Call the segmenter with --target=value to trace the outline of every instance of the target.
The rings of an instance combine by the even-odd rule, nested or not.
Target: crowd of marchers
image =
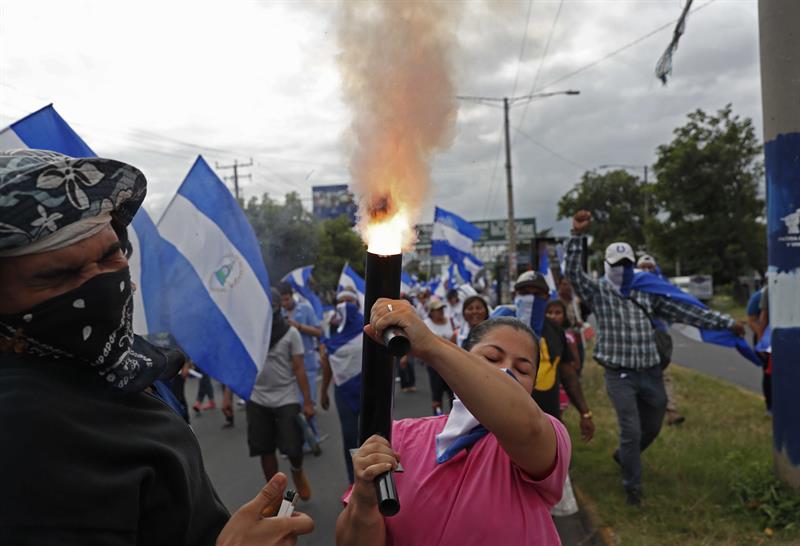
[[[354,545],[559,544],[553,518],[573,510],[568,474],[572,444],[561,415],[571,404],[580,415],[580,439],[590,442],[596,429],[579,379],[588,354],[604,369],[606,390],[617,417],[620,442],[610,457],[618,464],[628,504],[643,505],[642,453],[656,440],[663,423],[678,424],[683,420],[671,392],[665,326],[677,322],[705,329],[744,333],[743,327],[729,316],[649,290],[660,276],[655,260],[618,241],[604,250],[605,273],[597,279],[582,269],[585,235],[592,222],[588,211],[575,212],[561,276],[552,287],[541,272],[523,271],[513,285],[513,303],[496,305],[466,284],[438,298],[421,288],[395,300],[379,299],[370,310],[360,308],[359,295],[345,288],[337,294],[335,311],[323,323],[286,283],[272,289],[272,332],[266,360],[245,406],[249,455],[259,459],[266,483],[251,501],[230,515],[206,474],[199,446],[187,422],[187,402],[158,387],[172,381],[178,395],[189,368],[186,358],[168,339],[153,343],[132,333],[133,286],[126,261],[132,250],[126,229],[145,196],[146,180],[138,168],[100,157],[83,160],[91,169],[91,180],[72,170],[70,158],[50,152],[25,150],[0,154],[0,424],[7,440],[0,452],[3,492],[0,496],[0,535],[7,544],[289,545],[315,528],[312,520],[299,509],[290,516],[278,515],[289,480],[279,469],[278,453],[285,455],[299,499],[311,498],[313,481],[303,468],[304,444],[315,444],[315,411],[331,408],[331,386],[344,446],[342,456],[350,486],[329,501],[343,506],[331,544]],[[389,327],[403,328],[413,347],[398,367],[399,388],[413,394],[418,377],[427,375],[431,396],[431,416],[393,422],[391,443],[379,436],[358,442],[363,335],[379,342]],[[403,510],[391,518],[378,511],[374,479],[402,464],[403,472],[394,475]],[[193,412],[215,409],[210,379],[204,375]],[[763,296],[753,305],[754,331],[765,334]],[[228,425],[233,425],[233,395],[227,390],[222,404]]]

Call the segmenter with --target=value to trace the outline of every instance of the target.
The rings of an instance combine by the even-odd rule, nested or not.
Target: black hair
[[[446,295],[446,299],[450,299],[454,297],[458,299],[459,293],[457,289],[449,289]]]
[[[567,317],[567,309],[566,305],[562,300],[558,299],[553,299],[548,301],[545,308],[545,314],[549,308],[553,306],[559,306],[562,310],[564,318],[562,324],[557,325],[563,328],[570,328],[570,323]]]
[[[535,367],[538,371],[539,359],[539,342],[537,337],[533,330],[527,325],[518,319],[511,317],[498,317],[491,318],[473,327],[463,344],[463,349],[469,351],[476,345],[483,340],[484,337],[492,331],[500,327],[509,327],[521,332],[528,334],[534,342],[536,349],[534,357]]]
[[[277,288],[280,295],[293,295],[294,292],[292,286],[287,282],[281,282],[278,286]]]
[[[479,301],[483,305],[486,312],[486,318],[490,317],[490,311],[488,305],[486,301],[482,296],[478,295],[472,295],[467,298],[464,302],[462,308],[462,314],[464,309],[465,309],[471,304],[476,301]]]

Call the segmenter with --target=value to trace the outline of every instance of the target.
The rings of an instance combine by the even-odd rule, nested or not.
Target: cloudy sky
[[[50,102],[98,154],[125,160],[143,169],[151,184],[146,206],[157,218],[199,153],[211,164],[253,159],[252,180],[242,181],[245,197],[267,193],[280,198],[288,191],[298,191],[310,207],[311,185],[348,183],[348,158],[342,141],[351,117],[343,102],[337,64],[337,3],[333,1],[124,2],[61,0],[0,0],[0,125],[4,126]],[[656,146],[671,140],[671,132],[696,107],[713,111],[732,102],[735,113],[752,118],[761,132],[757,0],[697,0],[674,60],[674,74],[665,87],[654,76],[654,66],[667,44],[684,2],[677,0],[535,0],[494,2],[460,1],[459,46],[453,60],[458,94],[498,97],[574,89],[582,94],[541,99],[511,111],[516,213],[518,217],[536,216],[540,227],[555,226],[558,232],[566,232],[566,222],[555,223],[557,199],[574,185],[583,171],[605,164],[652,165]],[[431,219],[434,204],[475,220],[504,217],[506,208],[501,109],[462,102],[453,147],[437,156],[432,166],[433,183],[424,217]]]

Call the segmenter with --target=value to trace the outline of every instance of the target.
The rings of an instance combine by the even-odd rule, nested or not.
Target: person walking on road
[[[297,330],[300,334],[303,346],[303,361],[311,395],[311,403],[316,406],[317,384],[317,377],[320,369],[318,350],[318,341],[323,335],[320,321],[311,305],[305,301],[296,302],[291,284],[285,282],[280,284],[279,289],[281,296],[282,314],[288,324]],[[319,440],[315,420],[310,419],[309,424]],[[306,401],[302,392],[298,390],[301,405],[304,405]]]
[[[265,365],[258,375],[249,401],[246,406],[248,446],[251,457],[260,457],[262,469],[267,482],[278,472],[277,448],[288,457],[291,464],[291,472],[296,489],[302,500],[308,500],[311,495],[310,485],[303,469],[303,433],[297,417],[301,410],[297,392],[298,388],[303,395],[302,413],[309,419],[314,416],[314,408],[303,360],[304,348],[299,331],[285,320],[280,311],[281,293],[272,288],[273,315],[270,345]]]
[[[445,305],[441,300],[432,298],[428,304],[428,318],[423,321],[433,333],[442,338],[452,343],[456,342],[456,332],[451,321],[445,314]],[[444,398],[446,394],[451,402],[453,398],[453,391],[445,381],[431,365],[426,363],[427,372],[429,376],[432,404],[432,411],[434,415],[442,415],[444,411]]]
[[[334,382],[334,398],[341,428],[345,461],[349,482],[353,484],[353,468],[350,450],[358,447],[358,424],[360,409],[361,373],[363,345],[363,333],[364,317],[354,303],[342,302],[337,305],[337,322],[331,326],[335,329],[330,337],[323,340],[320,349],[322,368],[322,383],[320,391],[320,405],[326,412],[330,405],[328,392],[332,378]]]
[[[593,356],[598,363],[605,368],[606,390],[616,412],[620,431],[619,446],[612,456],[622,469],[623,484],[629,505],[640,505],[642,496],[642,475],[641,454],[658,436],[664,417],[667,402],[654,329],[650,316],[671,322],[678,322],[706,329],[730,329],[738,335],[744,335],[744,328],[729,316],[655,294],[630,289],[635,259],[633,251],[629,244],[622,242],[610,244],[605,253],[605,276],[597,282],[582,270],[582,237],[591,224],[591,213],[582,209],[573,216],[573,236],[568,241],[566,253],[566,275],[572,284],[576,294],[589,304],[597,318],[597,340]]]
[[[679,425],[685,422],[685,418],[679,411],[671,374],[668,369],[664,369],[662,374],[665,391],[667,397],[666,414],[666,421],[668,426]],[[655,275],[662,276],[657,266],[657,263],[651,255],[643,254],[637,261],[637,268],[641,270]]]

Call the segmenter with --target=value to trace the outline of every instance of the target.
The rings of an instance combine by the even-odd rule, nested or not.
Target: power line
[[[532,8],[533,0],[529,0],[525,26],[524,29],[521,40],[519,57],[518,58],[517,69],[511,96],[515,96],[523,57],[527,42],[527,36],[531,14]]]
[[[539,64],[529,94],[534,94],[537,84],[538,84],[542,68],[547,58],[552,39],[559,19],[564,2],[564,0],[561,0],[558,7],[551,26]],[[518,128],[523,125],[528,109],[529,103],[526,103],[517,125]]]
[[[537,146],[563,161],[580,168],[584,170],[590,170],[589,168],[577,162],[570,159],[556,151],[536,140],[525,132],[518,128],[514,130],[519,134],[524,137],[532,143]]]
[[[585,65],[567,74],[553,80],[540,87],[537,91],[543,90],[555,84],[563,81],[587,70],[606,60],[607,60],[640,43],[671,26],[679,20],[675,19],[638,38],[614,50],[600,58]],[[697,13],[718,0],[709,0],[709,1],[693,10],[689,13]]]

